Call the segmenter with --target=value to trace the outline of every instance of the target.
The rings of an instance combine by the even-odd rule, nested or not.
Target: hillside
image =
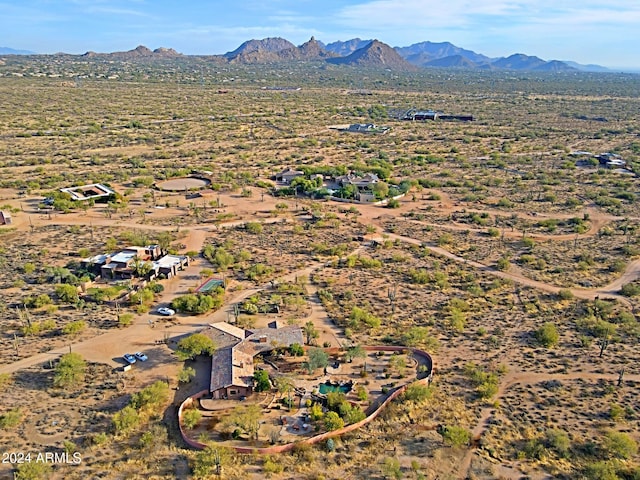
[[[120,52],[104,53],[97,53],[90,50],[80,57],[91,58],[101,58],[113,60],[118,60],[129,61],[139,59],[150,59],[175,58],[183,55],[170,48],[158,48],[154,50],[151,50],[145,46],[141,45],[132,50]]]
[[[277,37],[275,38],[267,38],[260,40],[253,39],[244,42],[236,49],[230,52],[225,53],[223,56],[229,60],[233,60],[239,57],[243,57],[250,58],[249,54],[254,53],[258,55],[268,55],[283,50],[295,48],[294,44],[282,38]]]
[[[334,58],[327,60],[331,63],[337,64],[362,66],[371,68],[374,67],[403,71],[410,71],[417,70],[417,67],[404,60],[393,48],[377,40],[374,40],[364,47],[345,57]]]
[[[184,55],[171,48],[159,48],[152,50],[142,45],[128,51],[105,53],[87,52],[79,57],[107,60],[138,61],[150,62],[178,58],[197,58],[216,63],[250,64],[276,63],[303,61],[325,61],[335,64],[363,66],[369,68],[383,68],[395,70],[411,71],[417,68],[436,68],[520,70],[524,71],[557,72],[585,71],[590,72],[606,72],[606,68],[594,64],[583,65],[570,61],[551,60],[547,61],[538,57],[519,53],[499,58],[491,58],[483,54],[459,47],[449,42],[419,42],[406,47],[391,47],[378,40],[363,40],[359,38],[325,44],[312,37],[309,41],[299,46],[281,37],[271,37],[262,39],[252,39],[244,42],[236,49],[221,55]],[[6,54],[31,53],[26,51],[2,48],[0,52]]]

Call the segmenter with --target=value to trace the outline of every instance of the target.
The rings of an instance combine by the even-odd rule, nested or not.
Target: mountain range
[[[0,55],[32,55],[36,53],[31,51],[25,50],[18,50],[7,47],[0,47]]]
[[[427,41],[418,43],[405,47],[392,47],[378,40],[363,40],[358,38],[325,44],[313,38],[298,47],[284,38],[272,37],[259,40],[248,40],[234,50],[221,55],[198,55],[194,57],[202,58],[221,63],[244,64],[264,64],[297,61],[322,61],[333,64],[351,65],[369,68],[381,68],[398,71],[418,71],[422,68],[436,67],[441,68],[559,72],[584,71],[599,72],[608,71],[605,67],[594,65],[582,65],[575,62],[555,60],[546,61],[537,57],[519,53],[506,57],[494,58],[469,50],[458,47],[448,42],[435,43]],[[121,52],[103,53],[87,52],[81,57],[129,61],[153,61],[159,59],[186,58],[190,57],[169,48],[160,48],[151,50],[143,46],[139,46],[132,50]],[[10,49],[2,46],[0,54],[33,54],[30,52]]]

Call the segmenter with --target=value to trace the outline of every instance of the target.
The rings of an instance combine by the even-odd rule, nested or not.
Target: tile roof
[[[212,356],[211,365],[210,388],[211,392],[232,386],[243,387],[251,387],[253,383],[254,366],[253,357],[260,353],[272,350],[276,346],[289,346],[294,343],[304,344],[302,330],[299,326],[286,326],[278,329],[270,328],[255,329],[249,332],[224,322],[218,322],[211,325],[201,332],[212,338],[217,349]],[[250,334],[245,338],[243,337],[246,333]]]

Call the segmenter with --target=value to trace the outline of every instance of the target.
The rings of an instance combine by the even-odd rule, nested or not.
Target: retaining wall
[[[413,384],[429,384],[434,374],[434,366],[432,357],[429,353],[415,348],[391,346],[363,346],[364,351],[383,351],[388,352],[401,351],[408,351],[423,358],[428,367],[428,374],[423,378],[403,385],[389,395],[371,414],[361,421],[339,429],[287,444],[261,448],[232,446],[228,447],[238,453],[249,454],[273,454],[287,452],[293,450],[297,445],[302,444],[312,445],[356,430],[366,425],[375,419],[386,406],[403,394],[408,387]],[[178,416],[180,432],[184,442],[196,449],[204,449],[206,445],[190,438],[184,430],[182,418],[184,409],[190,407],[195,400],[209,394],[209,390],[204,390],[186,399],[180,406],[178,410]],[[325,349],[330,353],[339,352],[339,348]]]

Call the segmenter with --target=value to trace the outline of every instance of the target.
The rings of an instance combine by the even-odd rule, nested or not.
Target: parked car
[[[148,356],[145,354],[141,352],[137,352],[133,354],[137,360],[144,362],[148,360]]]
[[[131,354],[128,353],[123,355],[124,360],[130,365],[136,363],[136,357],[132,354]]]
[[[164,316],[171,316],[175,314],[176,313],[175,310],[165,307],[160,307],[162,308],[158,308],[157,313]]]

